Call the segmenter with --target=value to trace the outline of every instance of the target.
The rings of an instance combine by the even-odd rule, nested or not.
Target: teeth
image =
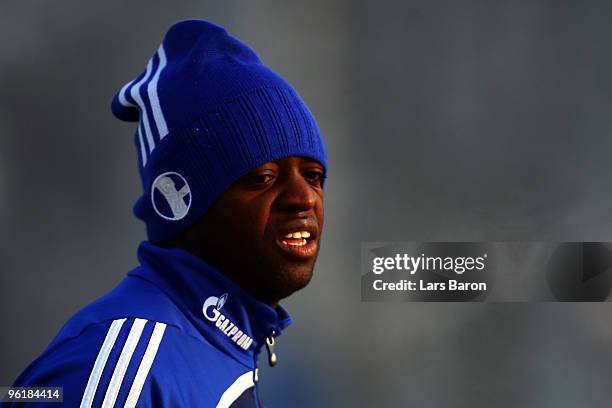
[[[285,234],[285,238],[293,238],[295,239],[308,238],[310,237],[310,233],[306,231],[297,231],[299,232],[290,233],[286,235]]]
[[[303,246],[307,244],[307,240],[306,239],[302,239],[298,242],[291,242],[283,241],[282,240],[283,244],[293,246]]]

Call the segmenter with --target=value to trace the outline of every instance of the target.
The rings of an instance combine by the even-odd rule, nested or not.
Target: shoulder
[[[40,357],[30,364],[15,382],[14,386],[56,386],[64,388],[64,399],[66,406],[142,406],[213,406],[240,377],[247,374],[238,385],[244,387],[252,370],[215,348],[198,332],[178,306],[159,288],[142,279],[128,277],[107,295],[85,307],[68,321]]]
[[[64,326],[52,344],[51,347],[57,342],[77,336],[89,326],[105,322],[131,317],[166,323],[180,328],[186,332],[193,332],[191,325],[177,305],[159,288],[147,281],[134,277],[128,276],[116,287],[104,296],[86,306],[73,316]]]
[[[203,402],[217,403],[223,391],[234,378],[246,370],[202,340],[196,338],[171,325],[139,318],[122,318],[90,325],[77,336],[48,349],[24,371],[15,382],[14,386],[56,386],[64,388],[64,403],[68,406],[175,406],[186,402],[190,405],[196,402],[198,406],[207,406]]]
[[[168,325],[136,318],[123,318],[89,325],[76,336],[64,339],[48,347],[39,358],[32,362],[14,383],[15,386],[56,386],[64,388],[64,402],[66,406],[99,406],[104,401],[116,400],[123,389],[122,384],[128,378],[134,390],[132,394],[137,392],[139,377],[145,377],[165,334]]]
[[[219,351],[203,339],[195,337],[172,325],[140,318],[121,318],[90,325],[76,336],[49,348],[23,372],[15,382],[14,386],[56,386],[64,388],[64,402],[66,406],[96,407],[101,406],[194,406],[216,406],[225,393],[227,399],[239,390],[245,390],[254,384],[254,373]]]

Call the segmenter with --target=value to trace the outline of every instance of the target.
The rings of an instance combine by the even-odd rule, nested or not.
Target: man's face
[[[261,301],[272,304],[307,285],[311,278],[319,247],[324,218],[322,182],[324,175],[324,167],[317,162],[303,157],[291,157],[267,163],[254,169],[231,185],[188,233],[189,245],[191,251],[213,265]]]

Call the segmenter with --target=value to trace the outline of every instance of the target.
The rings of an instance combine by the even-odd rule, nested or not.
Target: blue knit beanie
[[[317,160],[327,169],[326,153],[318,127],[312,114],[289,84],[265,65],[249,47],[230,35],[221,27],[205,21],[191,20],[177,23],[170,28],[157,51],[149,61],[144,72],[128,83],[116,94],[112,102],[112,113],[121,120],[139,122],[135,138],[144,192],[134,206],[134,214],[146,223],[148,236],[152,242],[164,241],[194,223],[233,182],[249,171],[267,162],[290,156],[301,156]]]

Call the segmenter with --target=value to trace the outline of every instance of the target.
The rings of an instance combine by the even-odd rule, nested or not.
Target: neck
[[[203,261],[211,265],[233,282],[249,293],[251,296],[275,309],[278,307],[280,299],[271,299],[267,296],[259,291],[253,289],[239,278],[239,274],[226,273],[225,269],[220,266],[215,264],[210,258],[205,255],[205,251],[203,250],[201,245],[194,245],[192,240],[186,239],[183,234],[179,234],[171,239],[158,244],[160,247],[167,248],[178,248],[184,250],[197,257]]]

